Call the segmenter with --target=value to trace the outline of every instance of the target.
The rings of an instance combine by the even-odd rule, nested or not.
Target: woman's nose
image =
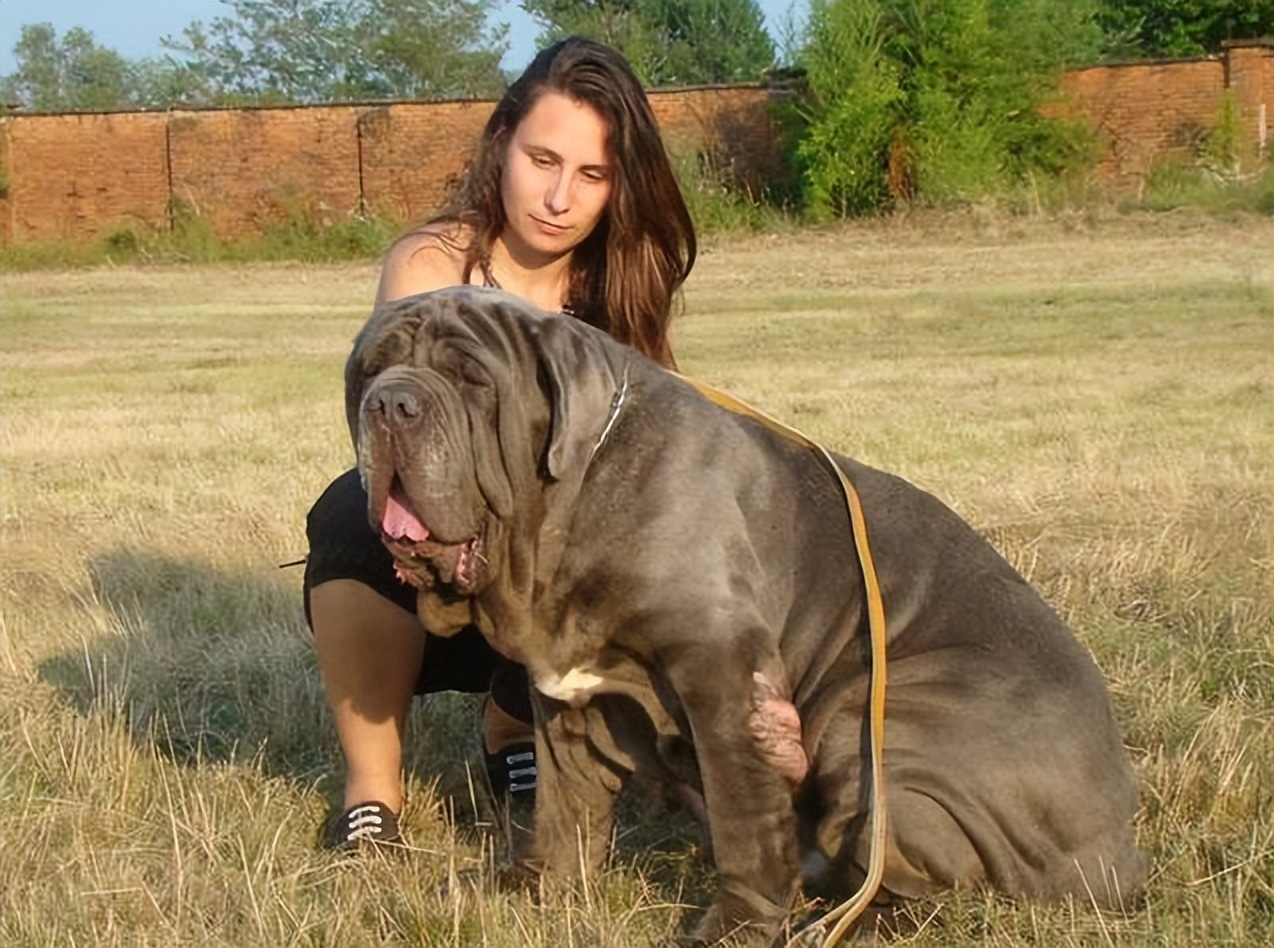
[[[558,214],[563,213],[570,208],[570,176],[565,173],[559,173],[552,181],[545,195],[545,204],[547,209],[553,213]]]

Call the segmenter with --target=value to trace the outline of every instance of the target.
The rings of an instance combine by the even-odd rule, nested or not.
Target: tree
[[[498,3],[494,0],[371,0],[367,14],[359,20],[354,40],[366,49],[387,88],[395,95],[418,98],[452,95],[488,96],[501,94],[506,82],[499,65],[507,49],[507,25],[492,26],[488,19]]]
[[[0,92],[7,102],[19,102],[27,108],[40,111],[83,111],[133,108],[140,104],[134,74],[128,62],[115,51],[98,46],[90,32],[78,27],[70,30],[59,40],[55,29],[49,22],[24,26],[13,50],[17,69],[0,81]]]
[[[657,0],[646,7],[663,27],[663,35],[668,45],[663,71],[669,83],[683,84],[756,81],[775,64],[775,46],[765,28],[763,15],[755,0],[699,0],[695,2],[680,0]]]
[[[1054,176],[1088,158],[1080,126],[1042,117],[1040,107],[1053,95],[1064,67],[1095,60],[1103,38],[1095,20],[1096,0],[812,0],[801,61],[810,82],[805,129],[799,148],[809,205],[817,212],[841,215],[872,213],[887,209],[900,193],[933,203],[961,202],[1004,192],[1035,175]]]
[[[685,85],[756,81],[775,63],[775,46],[764,25],[764,16],[755,0],[562,0],[525,0],[521,6],[542,25],[541,40],[545,45],[569,35],[583,35],[612,45],[624,54],[645,86]]]
[[[355,4],[337,0],[225,0],[233,15],[214,19],[207,27],[197,21],[184,31],[182,41],[165,38],[163,46],[183,56],[184,84],[210,101],[225,103],[314,102],[368,99],[474,97],[496,95],[505,85],[499,64],[507,48],[507,25],[493,30],[486,21],[497,0],[369,0]]]
[[[1125,59],[1194,57],[1221,52],[1225,41],[1263,38],[1274,35],[1274,0],[1102,0],[1097,20],[1108,36],[1107,58]]]
[[[797,59],[806,74],[808,90],[804,129],[797,148],[797,159],[805,184],[805,203],[815,216],[861,216],[880,210],[891,201],[886,172],[888,147],[904,97],[899,68],[884,55],[886,35],[882,6],[874,0],[839,3],[813,0],[807,24],[806,42]]]

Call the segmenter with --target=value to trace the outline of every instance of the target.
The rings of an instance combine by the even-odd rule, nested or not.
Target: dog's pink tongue
[[[382,528],[387,535],[395,539],[405,539],[415,542],[421,542],[429,536],[428,531],[407,504],[399,500],[395,491],[388,497],[382,521]]]

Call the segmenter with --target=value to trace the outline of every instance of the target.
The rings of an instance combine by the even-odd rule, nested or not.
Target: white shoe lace
[[[537,769],[534,764],[534,752],[524,752],[517,754],[508,755],[504,758],[509,768],[509,792],[512,793],[535,790],[536,786]],[[530,766],[518,767],[519,764],[530,764]],[[517,782],[524,778],[530,778],[524,782]]]
[[[367,839],[374,839],[382,834],[384,821],[380,807],[375,805],[363,805],[350,810],[346,817],[346,838],[350,840]]]

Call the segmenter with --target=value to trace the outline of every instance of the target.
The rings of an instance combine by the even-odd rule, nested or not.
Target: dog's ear
[[[483,428],[471,421],[474,426],[473,446],[475,473],[479,488],[491,509],[502,519],[508,519],[514,513],[514,481],[518,476],[516,466],[510,463],[510,457],[518,453],[517,442],[521,436],[516,426],[506,423],[505,418],[511,412],[502,404],[498,409],[498,430],[486,435]]]
[[[345,387],[345,405],[347,424],[352,443],[356,454],[358,449],[360,408],[362,393],[362,375],[357,358],[358,351],[355,347],[347,358],[344,371]]]
[[[549,432],[544,457],[545,472],[554,479],[560,479],[577,466],[585,465],[603,431],[617,391],[607,347],[609,339],[605,334],[570,317],[554,315],[542,318],[535,325],[535,343],[541,376],[550,404]]]
[[[550,411],[549,434],[544,456],[544,464],[547,475],[559,480],[567,468],[571,434],[571,413],[572,387],[570,383],[571,373],[560,351],[561,346],[543,345],[543,337],[563,336],[550,329],[540,334],[539,360],[540,370],[548,392]]]

